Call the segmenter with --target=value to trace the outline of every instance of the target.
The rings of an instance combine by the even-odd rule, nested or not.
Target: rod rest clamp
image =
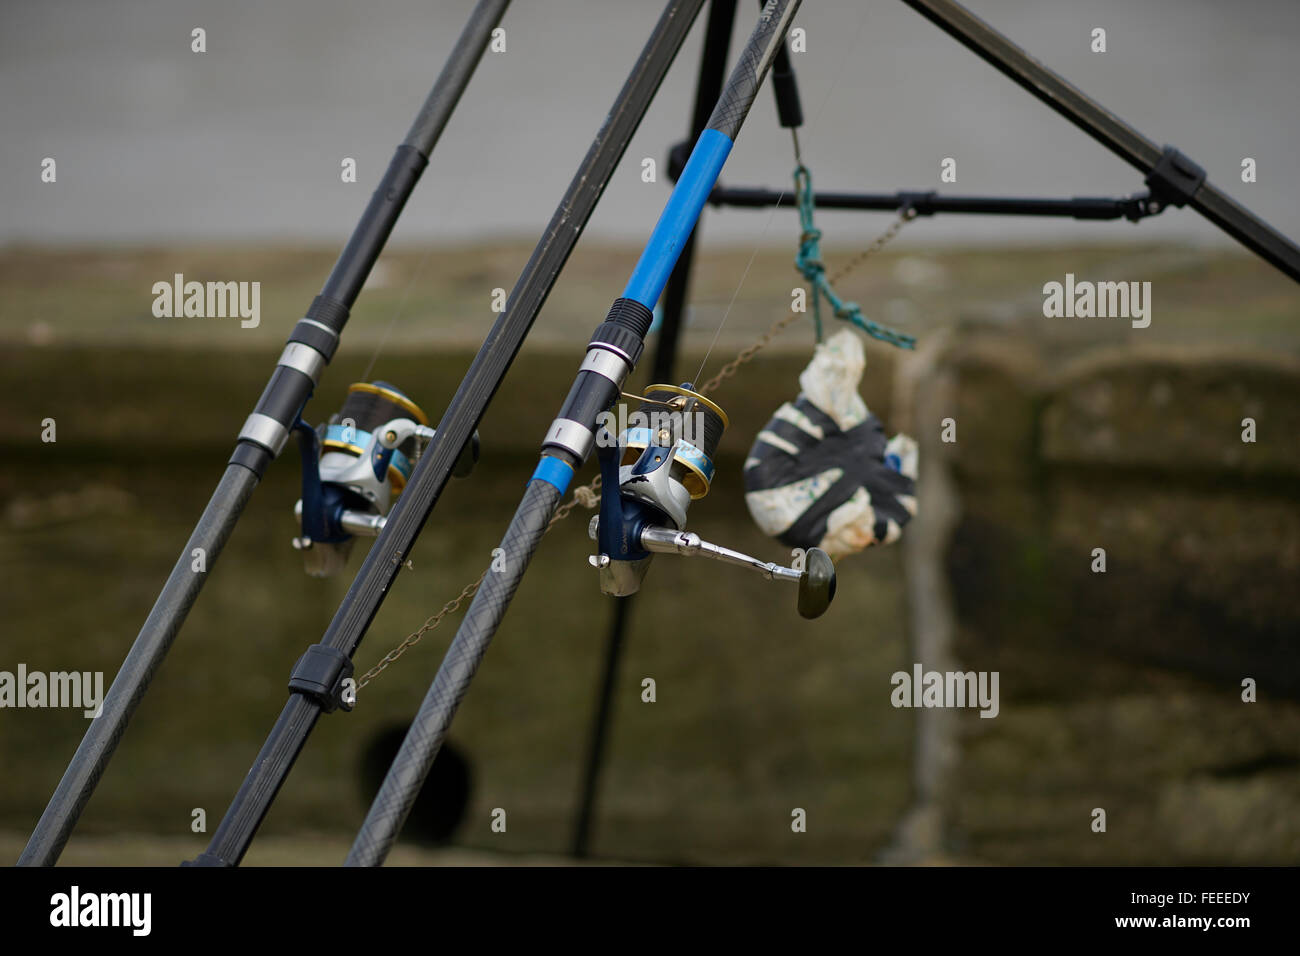
[[[355,690],[346,686],[354,671],[353,662],[345,653],[327,645],[315,644],[310,646],[295,664],[288,685],[290,691],[307,695],[317,701],[326,714],[340,708],[350,712],[355,704]]]
[[[1181,207],[1192,200],[1206,178],[1206,170],[1175,148],[1166,144],[1158,162],[1145,179],[1146,185],[1152,190],[1148,206],[1150,214],[1158,213],[1164,206],[1171,205]]]

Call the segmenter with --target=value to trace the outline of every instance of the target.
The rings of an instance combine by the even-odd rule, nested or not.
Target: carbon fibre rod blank
[[[505,570],[489,573],[483,580],[354,842],[345,865],[372,866],[383,864],[437,755],[457,709],[574,474],[593,449],[596,416],[614,403],[642,352],[653,309],[691,233],[761,85],[782,45],[799,0],[769,0],[680,176],[626,286],[593,336],[571,391],[543,442],[542,456],[501,544]]]
[[[266,469],[283,448],[291,428],[333,356],[351,308],[400,215],[510,0],[479,0],[403,143],[398,147],[351,236],[318,295],[290,335],[278,363],[252,414],[247,418],[224,473],[104,699],[102,713],[90,725],[17,863],[22,866],[53,866],[105,770],[137,706],[169,650],[241,514]],[[191,562],[201,548],[206,570],[196,573]]]

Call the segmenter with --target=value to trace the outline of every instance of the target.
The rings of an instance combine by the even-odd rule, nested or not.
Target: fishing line
[[[695,377],[692,381],[697,381],[702,374],[706,363],[745,282],[772,222],[781,200],[786,193],[783,189],[767,218],[766,223],[758,241],[755,245],[745,269],[735,289],[720,321]]]
[[[774,216],[788,190],[783,188],[774,204],[747,265],[719,324],[693,381],[698,382],[702,376],[705,366],[752,267],[753,263],[770,228]],[[830,96],[838,86],[843,76],[851,52],[857,49],[866,20],[866,11],[860,17],[853,40],[841,56],[831,83],[824,94],[811,121],[804,124],[805,129],[813,127],[822,114],[829,100]],[[797,166],[802,165],[800,144],[797,127],[791,129],[793,150]]]
[[[430,244],[426,246],[419,263],[408,280],[401,299],[369,361],[361,380],[369,382],[371,372],[386,347],[398,319],[402,316],[418,278],[425,270],[434,251],[434,240],[430,240]],[[463,196],[458,193],[456,203],[443,212],[443,218],[451,218],[451,214],[459,214],[464,205]]]
[[[418,276],[422,274],[432,252],[432,247],[428,247],[425,252],[419,265],[408,280],[403,295],[382,336],[361,378],[362,381],[369,381],[371,372],[378,359],[385,348],[397,321],[404,310]]]
[[[859,48],[859,43],[867,16],[866,8],[864,4],[864,11],[859,20],[858,26],[853,39],[846,51],[841,57],[831,84],[823,96],[811,121],[804,124],[806,128],[813,127],[821,116],[826,106],[830,96],[838,86],[845,70],[850,53],[854,50]],[[797,137],[795,143],[796,156],[798,156],[798,142]]]

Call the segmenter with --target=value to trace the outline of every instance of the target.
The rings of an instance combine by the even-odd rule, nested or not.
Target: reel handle
[[[836,590],[836,577],[833,562],[827,553],[817,548],[809,549],[805,556],[805,567],[801,570],[772,563],[703,540],[694,532],[676,531],[665,527],[647,525],[640,534],[641,547],[652,553],[670,553],[691,556],[699,555],[753,570],[770,580],[788,581],[798,584],[798,611],[806,620],[818,617],[828,609]]]
[[[805,569],[799,583],[798,608],[800,615],[807,619],[812,619],[818,617],[827,610],[835,594],[836,588],[836,575],[832,559],[824,550],[812,548],[805,553]]]

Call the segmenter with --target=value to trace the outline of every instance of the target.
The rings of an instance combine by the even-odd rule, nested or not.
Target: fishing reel
[[[832,560],[819,548],[809,549],[796,567],[785,567],[707,542],[684,528],[690,503],[707,495],[715,471],[714,455],[729,420],[722,409],[687,385],[652,385],[645,389],[639,408],[629,416],[617,439],[601,424],[596,437],[602,480],[600,511],[590,522],[589,533],[599,550],[588,562],[599,571],[602,592],[623,597],[638,591],[654,553],[702,556],[752,569],[768,579],[795,583],[798,588],[798,611],[804,618],[816,618],[826,611],[833,598],[837,581]]]
[[[306,574],[315,577],[331,577],[345,567],[355,536],[377,536],[382,530],[393,501],[400,496],[421,454],[435,434],[424,411],[394,385],[380,381],[350,385],[343,408],[317,429],[300,420],[294,425],[302,458],[302,496],[295,506],[302,534],[293,539],[293,547],[303,553]],[[476,431],[455,463],[453,476],[467,477],[479,457],[479,439]]]

